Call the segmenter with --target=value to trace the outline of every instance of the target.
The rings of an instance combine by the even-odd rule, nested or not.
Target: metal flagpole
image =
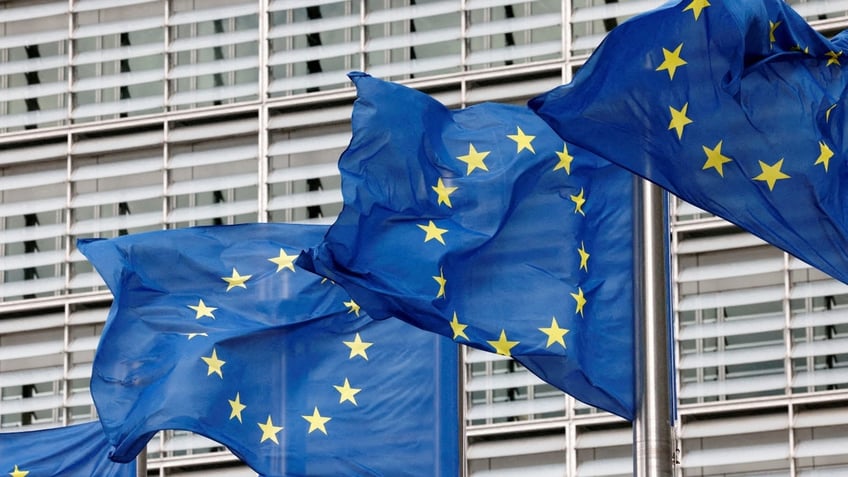
[[[663,206],[663,190],[650,182],[641,179],[642,218],[641,231],[642,254],[640,266],[642,271],[641,321],[637,319],[635,327],[636,415],[633,423],[634,475],[641,477],[671,476],[673,472],[671,437],[670,382],[669,377],[667,283],[666,279],[665,210]]]

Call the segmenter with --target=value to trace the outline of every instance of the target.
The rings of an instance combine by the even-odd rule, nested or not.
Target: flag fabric
[[[0,475],[15,477],[136,477],[136,466],[134,461],[130,463],[115,463],[109,459],[110,447],[100,423],[95,421],[86,423],[54,428],[28,431],[0,433]]]
[[[683,0],[670,3],[628,21],[615,28],[569,83],[531,100],[530,105],[562,138],[580,145],[660,185],[691,204],[726,219],[848,284],[848,231],[846,213],[848,174],[845,159],[848,146],[844,140],[848,103],[846,99],[848,33],[842,32],[831,41],[819,34],[783,0]]]
[[[267,476],[312,475],[457,475],[459,467],[457,346],[449,340],[421,331],[398,320],[373,321],[336,285],[293,264],[299,251],[320,241],[328,227],[290,224],[250,224],[191,228],[130,235],[108,240],[80,240],[79,248],[101,274],[115,297],[94,359],[91,392],[106,433],[114,448],[113,460],[130,461],[159,429],[182,429],[204,435],[224,445],[259,474]]]
[[[340,160],[344,207],[321,243],[303,253],[297,263],[341,284],[361,307],[377,319],[392,316],[473,347],[514,358],[545,381],[582,401],[631,420],[634,414],[633,341],[633,174],[560,140],[547,125],[525,106],[486,103],[453,112],[427,94],[360,73],[350,74],[359,94],[352,112],[353,138]]]

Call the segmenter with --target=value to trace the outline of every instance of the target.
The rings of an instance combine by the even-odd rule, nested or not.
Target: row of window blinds
[[[0,57],[5,63],[0,82],[4,88],[0,92],[0,129],[12,130],[32,126],[43,126],[136,114],[163,111],[166,106],[172,109],[218,104],[258,97],[259,59],[258,3],[254,1],[231,2],[220,0],[174,0],[169,2],[132,0],[127,2],[53,2],[21,7],[7,4],[0,17]]]
[[[562,427],[548,427],[543,434],[539,428],[532,430],[511,430],[507,435],[472,436],[466,454],[470,477],[501,477],[527,475],[552,476],[573,475],[582,477],[599,476],[626,476],[632,474],[632,431],[629,426],[610,429],[599,429],[579,424]]]
[[[197,466],[193,468],[189,465],[198,463],[196,459],[187,458],[178,460],[188,462],[180,464],[176,471],[172,467],[176,467],[170,459],[165,461],[148,460],[148,470],[158,470],[161,475],[178,475],[182,477],[257,477],[257,473],[245,465],[228,465],[221,468],[215,467],[209,467],[209,465]],[[217,465],[221,465],[220,459],[208,459],[213,463]],[[199,463],[206,464],[206,459]]]
[[[622,20],[661,3],[656,0],[633,0],[617,2],[575,1],[571,5],[555,0],[517,2],[501,0],[364,1],[198,0],[64,1],[54,0],[39,4],[7,3],[0,10],[0,59],[5,64],[0,76],[0,131],[50,126],[262,99],[262,95],[281,96],[350,86],[345,74],[350,70],[363,70],[390,80],[421,78],[521,64],[548,62],[558,68],[552,60],[581,61],[610,28]],[[835,2],[819,1],[804,3],[805,9],[830,14]],[[558,77],[522,91],[541,92],[560,84]]]
[[[848,429],[848,418],[843,403],[841,407],[806,408],[795,410],[790,418],[786,408],[778,412],[738,415],[709,419],[684,416],[679,431],[682,451],[680,463],[684,475],[722,475],[733,472],[766,473],[770,475],[788,475],[789,460],[794,459],[798,475],[843,475],[848,468],[848,458],[844,451],[848,441],[845,436]]]
[[[595,429],[591,427],[577,427],[575,445],[577,466],[575,475],[582,477],[606,477],[631,476],[633,469],[633,432],[630,426],[625,424],[618,424],[614,427]]]
[[[678,252],[675,256],[676,276],[675,280],[678,356],[676,367],[681,402],[687,404],[718,400],[742,399],[757,396],[805,393],[825,389],[838,389],[848,386],[847,348],[848,344],[848,286],[837,281],[772,247],[757,245],[733,229],[725,227],[720,229],[710,228],[708,236],[690,235],[690,231],[677,233]]]
[[[261,220],[331,222],[342,206],[337,161],[350,139],[349,125],[292,127],[266,133],[269,137],[267,154],[260,152],[259,127],[256,117],[227,117],[190,121],[176,121],[133,130],[73,135],[70,145],[63,134],[54,145],[14,150],[18,163],[0,168],[0,301],[88,290],[103,283],[74,247],[76,239],[84,237],[109,237],[121,234],[186,226],[254,222]]]
[[[87,421],[94,417],[94,409],[89,390],[89,382],[93,357],[108,310],[108,303],[92,306],[71,306],[64,310],[49,309],[33,311],[22,317],[4,317],[0,322],[0,408],[0,428],[16,428],[22,426],[47,426],[63,423]]]
[[[271,24],[268,34],[270,42],[269,64],[271,80],[268,90],[274,95],[345,85],[343,73],[351,69],[363,69],[376,76],[391,79],[416,78],[483,68],[563,58],[563,23],[562,2],[549,0],[528,2],[517,2],[498,0],[437,0],[426,2],[393,1],[368,3],[347,1],[293,2],[272,1],[269,5]]]
[[[465,414],[468,425],[481,425],[530,420],[547,417],[564,417],[569,404],[573,407],[575,401],[544,382],[514,360],[503,356],[471,348],[464,348],[467,369],[465,387],[467,402]]]

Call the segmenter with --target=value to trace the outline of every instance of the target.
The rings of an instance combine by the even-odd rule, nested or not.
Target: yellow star
[[[698,20],[701,13],[704,8],[711,6],[708,0],[692,0],[688,5],[683,11],[692,10],[696,21]]]
[[[443,182],[442,178],[437,179],[437,185],[431,187],[438,195],[438,199],[437,205],[444,204],[452,209],[452,205],[450,199],[450,195],[458,189],[458,187],[446,187]]]
[[[453,338],[455,341],[459,337],[463,337],[467,342],[469,339],[463,330],[469,325],[459,323],[457,315],[454,311],[452,320],[450,323],[451,328],[453,332]]]
[[[362,390],[359,388],[352,388],[349,383],[349,381],[346,377],[343,386],[334,385],[334,387],[340,394],[340,398],[339,403],[344,403],[342,402],[348,401],[352,402],[354,405],[358,405],[354,396]]]
[[[217,373],[223,380],[222,370],[222,366],[227,362],[220,360],[217,356],[216,350],[214,347],[211,357],[200,357],[208,366],[207,377],[213,373]]]
[[[276,434],[280,432],[283,428],[282,426],[274,426],[270,415],[269,415],[265,424],[259,422],[258,425],[262,431],[262,435],[260,443],[270,439],[275,443],[279,445],[279,442],[277,438]]]
[[[687,62],[679,56],[684,43],[680,43],[673,52],[663,48],[664,60],[656,70],[657,71],[667,70],[670,80],[672,80],[677,68],[687,64]]]
[[[360,356],[367,360],[368,360],[366,349],[374,344],[370,342],[363,342],[360,337],[359,333],[356,333],[354,341],[343,341],[343,343],[351,349],[349,359],[351,359],[355,356]]]
[[[17,465],[15,465],[14,468],[13,473],[12,471],[9,475],[12,477],[26,477],[29,473],[29,471],[27,471],[19,469]]]
[[[316,430],[320,430],[322,432],[327,436],[327,431],[324,424],[333,418],[321,416],[316,406],[314,409],[313,415],[309,416],[301,416],[310,423],[308,434]]]
[[[576,308],[575,313],[579,313],[582,318],[583,314],[583,308],[587,301],[582,290],[582,288],[578,287],[578,293],[571,293],[570,295],[575,299],[576,303]]]
[[[690,118],[687,117],[688,101],[679,111],[672,107],[669,107],[672,118],[667,129],[675,129],[680,140],[682,138],[683,130],[685,126],[693,122]]]
[[[520,127],[517,127],[517,134],[513,135],[507,135],[507,137],[513,140],[517,143],[517,153],[519,153],[526,148],[535,154],[535,151],[532,145],[532,141],[534,140],[536,136],[527,135],[522,131]]]
[[[721,149],[724,141],[719,141],[715,147],[711,149],[705,146],[702,147],[706,155],[707,159],[702,168],[702,170],[706,170],[713,167],[723,178],[723,164],[730,162],[732,162],[732,159],[723,155]]]
[[[251,275],[240,276],[238,272],[234,266],[231,277],[221,277],[224,281],[228,283],[227,292],[236,287],[246,288],[245,282],[253,276]]]
[[[564,341],[564,335],[568,333],[570,330],[559,327],[555,317],[552,318],[551,326],[548,328],[539,328],[539,330],[546,334],[548,338],[547,341],[546,348],[550,347],[554,343],[559,343],[563,348],[567,348]]]
[[[360,307],[352,298],[350,301],[344,302],[342,303],[349,309],[348,313],[354,313],[358,318],[360,314]]]
[[[457,159],[467,164],[467,175],[470,175],[471,172],[478,168],[488,172],[488,169],[484,162],[484,160],[491,151],[478,152],[472,144],[469,144],[469,150],[468,155],[458,156]]]
[[[826,172],[828,171],[829,163],[830,158],[832,158],[834,154],[827,144],[822,141],[819,142],[820,150],[820,154],[817,159],[814,165],[823,164]]]
[[[426,235],[423,242],[426,242],[434,239],[441,243],[445,246],[445,242],[442,236],[445,233],[449,230],[437,227],[431,219],[428,225],[423,225],[417,224],[418,227],[426,232]]]
[[[780,26],[782,22],[781,21],[775,22],[773,22],[769,21],[769,38],[770,44],[772,44],[776,42],[775,33],[776,29]]]
[[[511,349],[520,343],[517,341],[508,341],[504,330],[502,329],[499,339],[496,341],[486,341],[495,349],[496,353],[505,356],[511,356]]]
[[[564,143],[563,150],[562,152],[555,151],[559,159],[559,161],[556,165],[553,170],[564,169],[569,176],[572,162],[574,157],[569,154],[567,148],[567,144]]]
[[[436,298],[443,297],[445,296],[445,290],[446,280],[443,274],[443,269],[440,268],[440,275],[431,277],[439,284],[439,290],[437,294]]]
[[[281,247],[278,257],[271,258],[267,259],[277,265],[277,272],[280,272],[282,269],[287,268],[294,272],[295,272],[294,260],[299,256],[297,255],[288,255]]]
[[[575,213],[579,213],[585,216],[585,213],[582,208],[586,201],[584,194],[584,190],[582,187],[578,195],[571,195],[570,198],[575,204]]]
[[[832,110],[837,107],[837,104],[833,104],[833,105],[829,107],[826,111],[826,122],[829,122],[829,117]]]
[[[803,48],[798,44],[797,44],[791,48],[791,50],[796,51],[801,51],[806,54],[809,54],[809,46]]]
[[[590,255],[585,249],[584,243],[581,240],[581,246],[578,250],[580,257],[580,264],[579,269],[582,269],[588,272],[588,260]]]
[[[196,319],[200,319],[202,317],[207,316],[213,319],[215,318],[212,312],[218,308],[212,307],[207,307],[201,298],[197,306],[189,305],[187,306],[196,312]]]
[[[238,418],[239,422],[242,422],[242,418],[241,413],[247,406],[240,402],[240,393],[237,393],[235,400],[228,400],[231,407],[231,413],[228,419]]]
[[[826,66],[829,66],[833,64],[837,65],[841,65],[838,58],[842,55],[842,51],[837,52],[833,51],[830,51],[825,54],[828,58],[828,60]]]
[[[784,159],[782,158],[777,162],[770,166],[762,161],[758,161],[762,171],[762,173],[752,179],[767,182],[770,190],[773,190],[775,184],[778,180],[790,178],[790,176],[782,172],[781,169]]]
[[[190,340],[198,336],[201,336],[208,337],[208,334],[204,332],[202,333],[186,333],[188,340]]]

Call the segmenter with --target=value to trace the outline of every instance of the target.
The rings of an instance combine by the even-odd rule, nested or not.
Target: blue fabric
[[[28,431],[0,433],[0,475],[16,477],[136,477],[136,466],[134,461],[130,463],[114,463],[109,458],[110,447],[99,421],[56,428]]]
[[[844,31],[831,41],[818,34],[783,0],[711,0],[707,6],[696,0],[676,1],[630,20],[614,29],[570,83],[532,99],[530,105],[558,134],[662,186],[689,203],[728,220],[848,284],[848,231],[846,219],[848,172],[845,161],[846,90],[848,57],[843,54],[848,36]]]
[[[91,391],[107,436],[115,447],[114,460],[131,460],[159,429],[187,429],[220,442],[260,474],[268,476],[297,475],[448,475],[458,475],[459,436],[457,398],[457,346],[449,340],[420,331],[398,320],[375,321],[364,315],[338,286],[290,263],[302,249],[319,242],[327,227],[286,224],[251,224],[247,225],[190,228],[132,235],[106,240],[81,240],[78,247],[105,279],[115,299],[94,360]]]
[[[350,74],[358,93],[352,116],[353,138],[340,160],[344,206],[322,243],[303,254],[298,263],[339,283],[375,319],[392,316],[473,347],[513,357],[542,379],[584,402],[630,419],[634,416],[633,361],[633,175],[561,140],[527,107],[488,103],[453,112],[426,94],[360,73]],[[589,255],[582,269],[579,249]]]

